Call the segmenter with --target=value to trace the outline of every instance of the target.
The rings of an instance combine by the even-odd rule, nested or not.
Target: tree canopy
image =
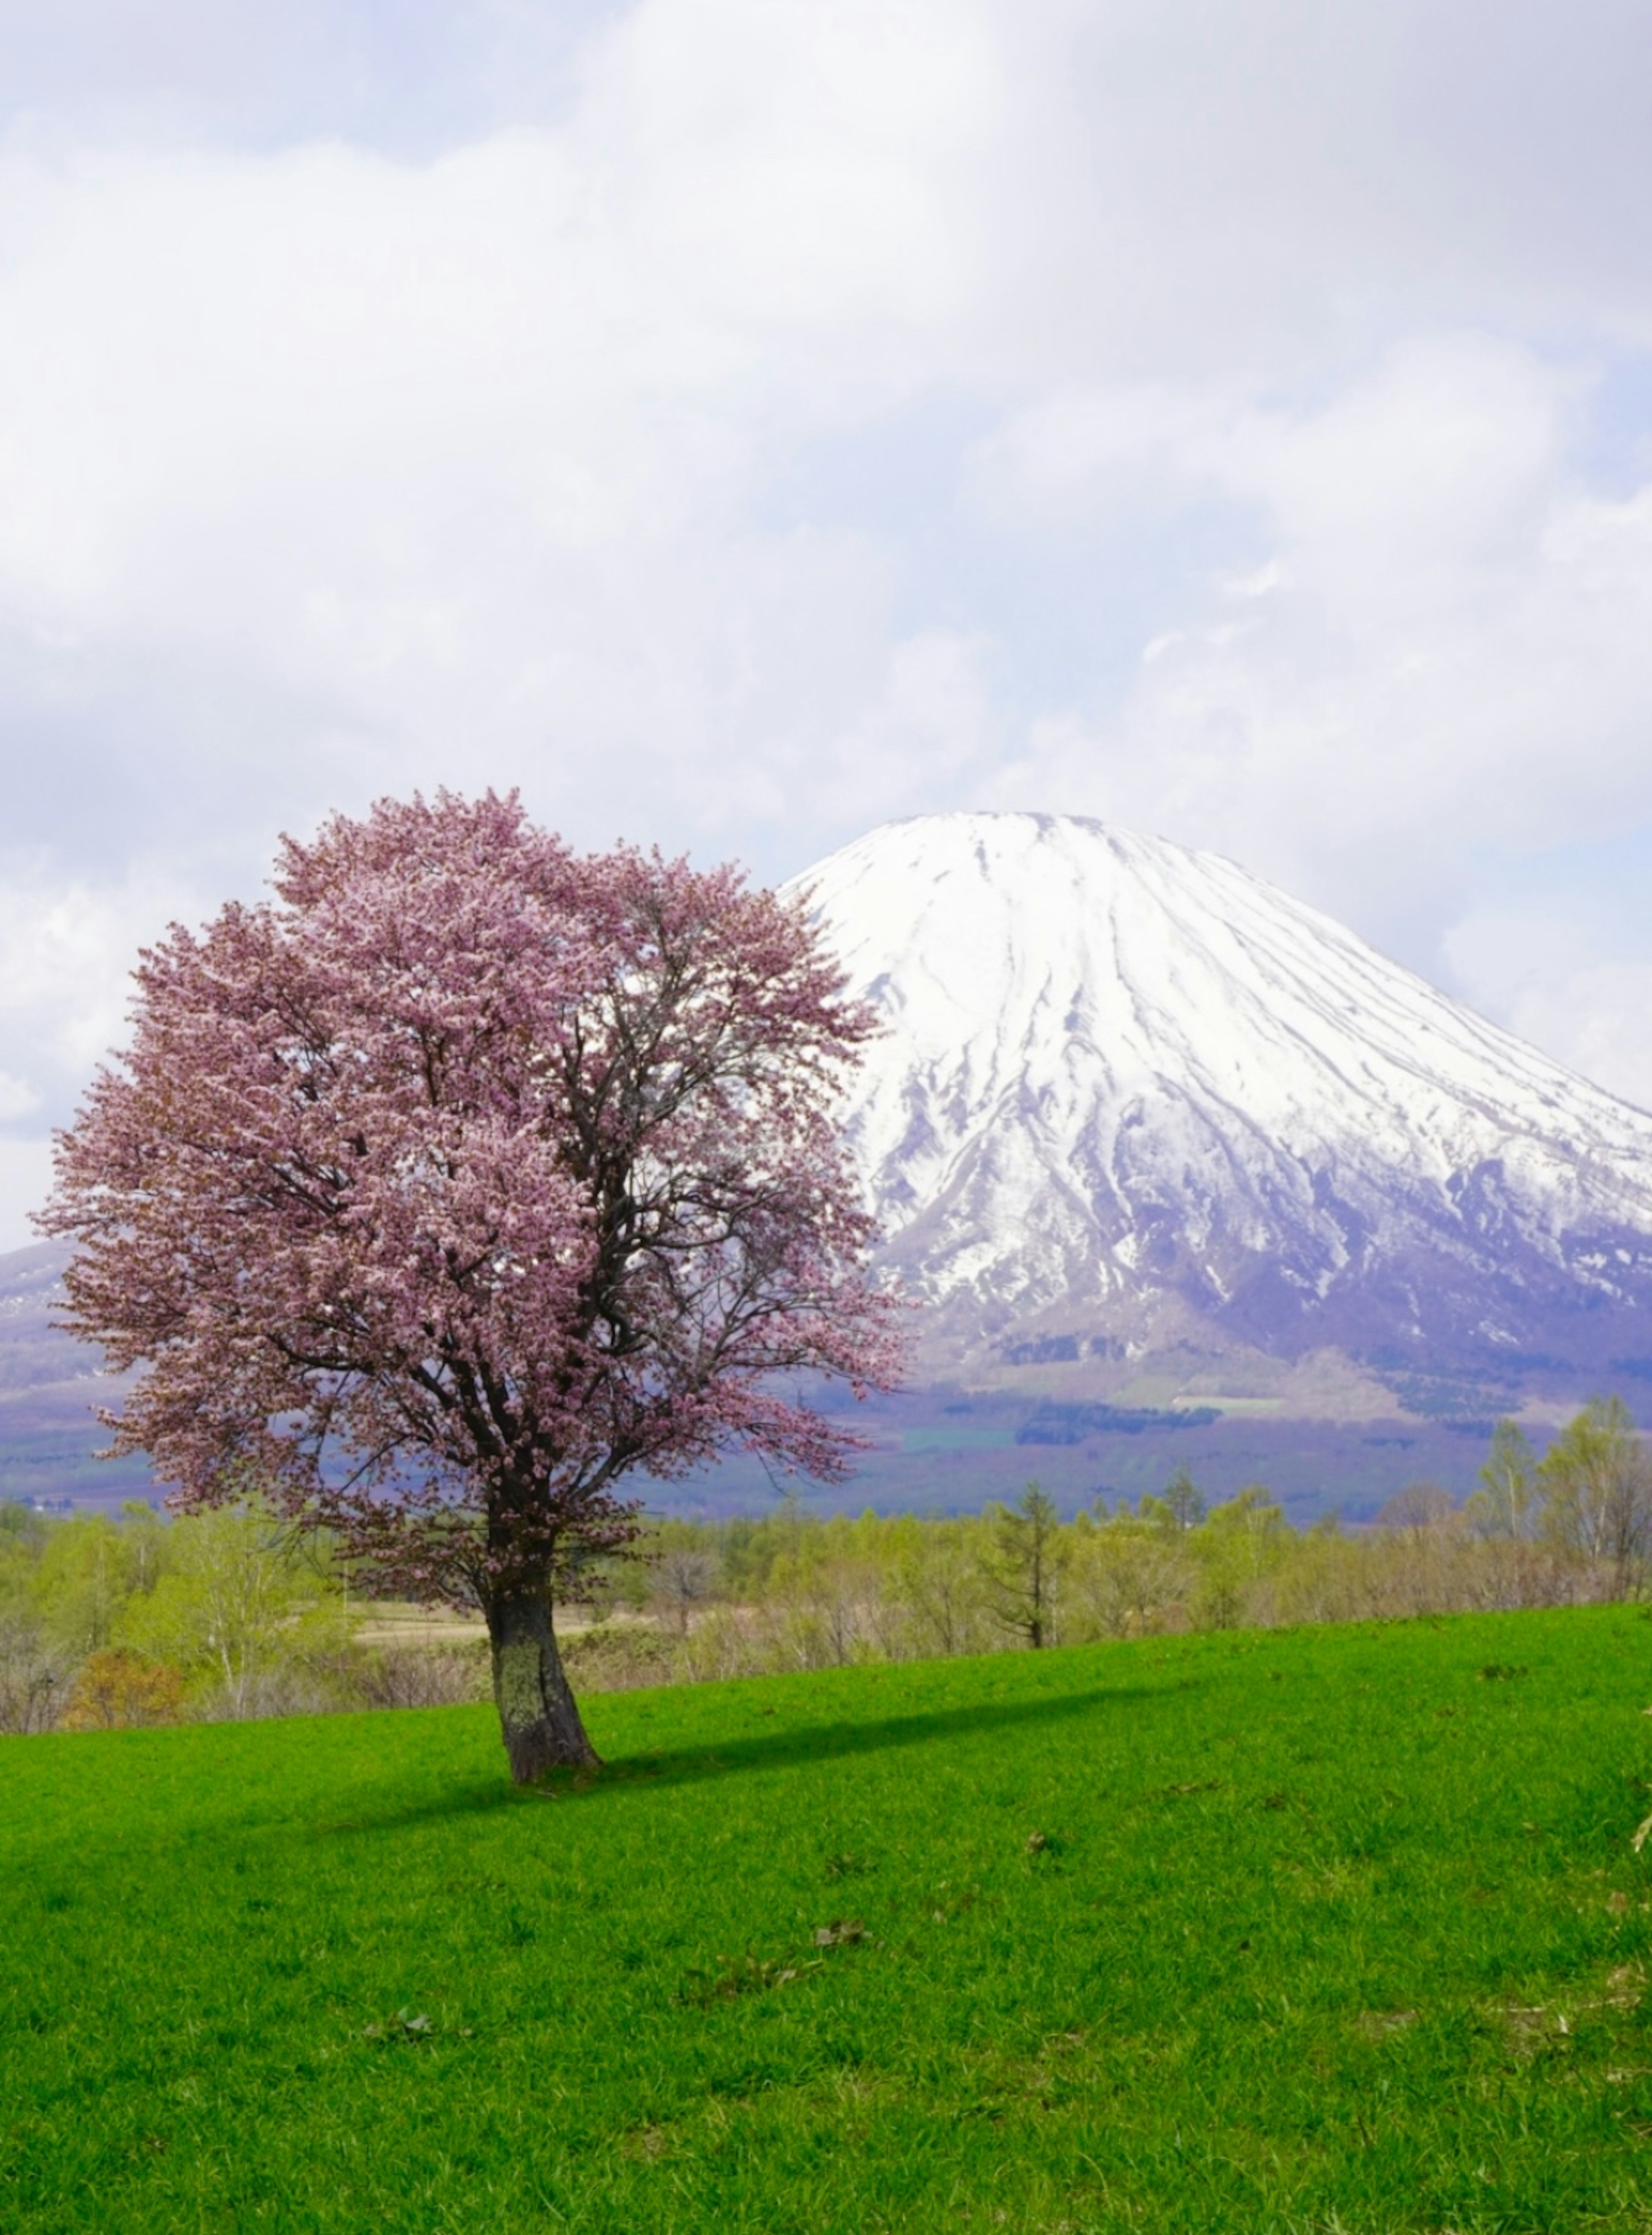
[[[270,902],[228,905],[200,933],[176,927],[141,960],[130,1048],[97,1078],[59,1150],[47,1228],[79,1243],[67,1277],[69,1324],[104,1345],[115,1369],[143,1368],[114,1426],[115,1451],[147,1450],[185,1510],[259,1493],[413,1594],[473,1602],[488,1616],[506,1740],[519,1777],[590,1754],[551,1636],[550,1603],[572,1561],[622,1545],[635,1526],[627,1477],[678,1473],[732,1444],[816,1477],[841,1472],[854,1438],[776,1379],[826,1373],[861,1388],[888,1381],[899,1362],[896,1308],[862,1269],[871,1233],[832,1120],[836,1091],[875,1024],[818,946],[802,908],[748,888],[732,868],[704,872],[628,848],[583,857],[531,823],[516,796],[442,795],[333,818],[310,844],[284,841]]]

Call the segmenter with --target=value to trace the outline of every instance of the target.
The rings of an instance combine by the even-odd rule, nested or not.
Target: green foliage
[[[1283,1633],[1213,1634],[596,1699],[589,1720],[609,1768],[546,1797],[505,1786],[488,1709],[57,1737],[0,1745],[0,2219],[34,2235],[292,2228],[311,2235],[533,2235],[556,2229],[795,2235],[1125,2235],[1196,2229],[1216,2235],[1564,2235],[1652,2223],[1649,1851],[1631,1850],[1652,1773],[1647,1622],[1610,1607]]]
[[[1195,1485],[1186,1465],[1177,1467],[1167,1485],[1162,1500],[1155,1501],[1168,1525],[1183,1531],[1196,1527],[1205,1516],[1205,1501]]]
[[[1588,1559],[1609,1562],[1622,1583],[1645,1558],[1652,1532],[1652,1475],[1629,1409],[1621,1398],[1595,1399],[1567,1425],[1546,1453],[1537,1471],[1546,1493],[1544,1518],[1545,1534],[1568,1551]]]
[[[1291,1538],[1281,1508],[1268,1499],[1266,1491],[1253,1486],[1242,1490],[1234,1499],[1216,1508],[1198,1527],[1193,1550],[1198,1563],[1198,1579],[1191,1597],[1191,1612],[1197,1626],[1216,1629],[1237,1627],[1245,1618],[1262,1580],[1278,1570],[1289,1555]]]
[[[1504,1418],[1496,1424],[1487,1459],[1479,1470],[1479,1487],[1471,1495],[1466,1510],[1472,1525],[1485,1536],[1520,1540],[1530,1534],[1538,1500],[1537,1461],[1528,1439],[1514,1420]]]
[[[51,1530],[45,1540],[33,1587],[34,1602],[46,1635],[66,1651],[78,1656],[106,1648],[113,1642],[121,1614],[137,1585],[138,1560],[131,1535],[102,1514],[72,1519]]]
[[[99,1515],[0,1530],[0,1731],[27,1732],[49,1727],[74,1700],[75,1724],[161,1719],[160,1697],[143,1709],[135,1668],[155,1663],[181,1675],[194,1713],[237,1716],[324,1705],[351,1641],[342,1584],[312,1549],[302,1550],[254,1504],[172,1522],[135,1502],[123,1507],[118,1520]],[[115,1705],[123,1667],[134,1688],[130,1717]],[[90,1688],[76,1687],[76,1671],[95,1663]]]
[[[13,1546],[31,1540],[37,1541],[45,1532],[44,1518],[32,1508],[17,1500],[0,1500],[0,1547]]]
[[[767,1517],[720,1524],[663,1523],[650,1563],[655,1621],[672,1645],[662,1657],[658,1635],[613,1626],[586,1666],[603,1683],[651,1682],[665,1675],[693,1680],[1024,1645],[1248,1625],[1360,1620],[1632,1596],[1646,1576],[1648,1545],[1632,1534],[1621,1557],[1595,1553],[1577,1533],[1537,1529],[1554,1492],[1518,1426],[1505,1421],[1494,1432],[1479,1493],[1461,1511],[1436,1484],[1414,1483],[1389,1498],[1378,1527],[1349,1534],[1332,1514],[1304,1531],[1294,1529],[1265,1490],[1252,1485],[1212,1512],[1184,1467],[1136,1511],[1083,1512],[1064,1524],[1042,1491],[1037,1518],[1025,1509],[936,1521],[873,1517],[816,1520],[790,1498]]]
[[[221,1713],[238,1719],[276,1708],[316,1704],[294,1681],[345,1649],[350,1636],[339,1586],[264,1509],[249,1504],[201,1512],[177,1524],[168,1545],[168,1563],[149,1592],[134,1594],[121,1616],[121,1642],[186,1669],[198,1694]]]
[[[1054,1642],[1060,1584],[1070,1557],[1054,1502],[1034,1480],[1029,1482],[1014,1507],[989,1509],[990,1539],[981,1562],[993,1616],[1000,1626],[1036,1650]]]
[[[62,1722],[65,1730],[116,1729],[159,1727],[180,1720],[185,1698],[185,1678],[178,1667],[117,1648],[101,1648],[88,1655],[78,1669]]]
[[[907,1526],[900,1539],[893,1567],[894,1589],[899,1602],[908,1609],[914,1647],[920,1655],[958,1655],[987,1648],[993,1627],[980,1547],[983,1526],[977,1521],[945,1520]]]
[[[1144,1500],[1150,1511],[1137,1518],[1123,1512],[1098,1528],[1081,1514],[1075,1524],[1076,1546],[1068,1597],[1069,1627],[1078,1635],[1112,1637],[1146,1634],[1182,1624],[1184,1607],[1194,1593],[1197,1573],[1191,1553],[1177,1531],[1168,1530],[1150,1511],[1156,1501]]]

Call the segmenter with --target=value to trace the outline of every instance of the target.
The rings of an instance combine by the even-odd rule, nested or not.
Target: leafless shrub
[[[657,1608],[672,1621],[680,1637],[687,1635],[692,1615],[711,1600],[718,1582],[718,1563],[711,1552],[690,1547],[672,1546],[661,1552],[653,1563],[652,1596]]]
[[[616,1622],[598,1625],[565,1639],[561,1653],[572,1681],[586,1690],[620,1690],[672,1681],[675,1661],[671,1642],[657,1629],[639,1623]]]
[[[1092,1634],[1110,1637],[1145,1635],[1184,1627],[1183,1607],[1196,1582],[1196,1570],[1180,1538],[1150,1525],[1120,1521],[1094,1531],[1081,1542],[1072,1565],[1070,1591]]]
[[[204,1722],[255,1720],[274,1718],[335,1714],[357,1709],[364,1703],[337,1666],[313,1665],[296,1659],[291,1662],[272,1662],[245,1674],[232,1682],[214,1682],[195,1692],[189,1705],[193,1719]]]
[[[370,1708],[418,1708],[476,1703],[489,1697],[490,1680],[487,1645],[478,1643],[401,1645],[387,1647],[363,1657],[357,1679],[362,1705]]]
[[[72,1669],[65,1657],[45,1643],[39,1625],[23,1615],[0,1615],[0,1733],[26,1736],[55,1728],[68,1696]]]

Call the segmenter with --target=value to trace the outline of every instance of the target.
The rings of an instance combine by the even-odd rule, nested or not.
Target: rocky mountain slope
[[[1293,1360],[1333,1349],[1386,1369],[1510,1377],[1529,1368],[1584,1373],[1652,1354],[1652,1118],[1582,1079],[1376,953],[1351,932],[1224,859],[1079,818],[955,813],[881,827],[798,878],[852,981],[888,1020],[846,1114],[895,1267],[927,1304],[925,1354],[930,1372],[979,1372],[995,1361],[1129,1365],[1171,1350]]]

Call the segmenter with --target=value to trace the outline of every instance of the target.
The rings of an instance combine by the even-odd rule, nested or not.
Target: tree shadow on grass
[[[1101,1688],[1041,1700],[992,1702],[867,1720],[803,1725],[724,1740],[711,1747],[637,1752],[608,1762],[583,1789],[592,1794],[638,1783],[684,1783],[708,1777],[837,1759],[1051,1723],[1104,1707],[1164,1695],[1150,1688]]]
[[[385,1830],[456,1814],[565,1800],[587,1805],[599,1799],[761,1771],[844,1759],[1055,1723],[1092,1712],[1165,1697],[1161,1688],[1102,1688],[1039,1700],[992,1702],[873,1719],[801,1724],[724,1740],[711,1746],[639,1750],[610,1760],[596,1771],[560,1773],[532,1788],[471,1785],[426,1806],[382,1814],[368,1813],[320,1828],[324,1834]]]

